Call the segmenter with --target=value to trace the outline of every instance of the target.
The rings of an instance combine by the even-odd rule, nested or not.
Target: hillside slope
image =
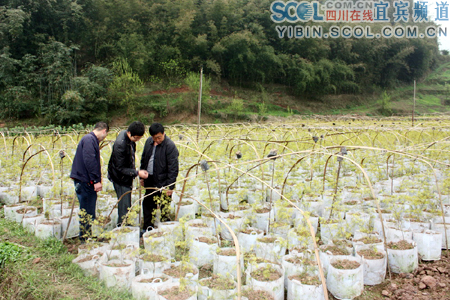
[[[293,96],[288,86],[270,84],[272,85],[259,86],[259,89],[230,86],[225,82],[211,84],[211,90],[202,94],[202,123],[213,123],[251,121],[262,121],[275,117],[305,116],[317,114],[326,115],[337,115],[352,114],[370,116],[411,115],[414,103],[414,84],[401,86],[397,88],[384,91],[376,88],[368,88],[363,94],[345,94],[318,96],[305,96],[301,97]],[[135,118],[140,119],[147,123],[158,121],[168,124],[183,123],[196,123],[198,119],[197,111],[198,103],[198,91],[192,89],[180,82],[176,87],[169,89],[162,89],[157,84],[147,86],[137,99]],[[416,83],[416,100],[415,115],[450,112],[450,62],[444,64],[430,74],[423,80]],[[133,118],[125,118],[123,109],[111,112],[111,121],[113,125],[125,125]]]

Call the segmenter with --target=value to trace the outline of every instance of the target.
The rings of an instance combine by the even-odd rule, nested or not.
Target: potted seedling
[[[213,270],[214,274],[224,276],[232,276],[237,277],[237,264],[236,266],[237,256],[236,249],[232,247],[226,247],[222,248],[217,248],[216,251],[213,262]],[[243,259],[243,255],[241,253],[240,259],[241,269],[243,269],[244,263]]]
[[[251,287],[267,291],[275,300],[284,300],[284,273],[283,269],[279,266],[275,264],[265,263],[261,263],[255,268],[250,272],[247,273],[247,282]]]
[[[82,269],[85,276],[97,276],[99,271],[98,269],[98,265],[97,264],[100,258],[100,254],[94,254],[84,253],[72,260],[72,263],[76,264]]]
[[[176,283],[180,282],[181,286],[189,285],[191,287],[196,287],[199,275],[199,271],[197,267],[191,263],[187,262],[187,257],[183,257],[181,261],[170,264],[162,273],[172,278],[172,282]]]
[[[123,222],[121,227],[117,227],[111,231],[111,237],[110,244],[118,243],[121,244],[129,245],[131,244],[136,246],[139,247],[139,242],[140,228],[136,226],[129,226],[125,225],[127,224],[126,220],[130,220],[128,218],[128,216]],[[128,214],[132,217],[137,213],[131,210]],[[130,218],[133,219],[135,218]]]
[[[364,278],[363,265],[360,258],[351,256],[340,257],[340,256],[331,257],[327,278],[327,287],[333,296],[339,299],[352,299],[362,294],[364,287]]]
[[[380,284],[384,281],[386,273],[387,261],[387,257],[385,249],[380,250],[374,247],[366,246],[355,251],[356,257],[361,257],[364,271],[364,285],[375,285]]]
[[[246,219],[241,216],[233,213],[226,213],[228,214],[223,214],[222,216],[224,220],[227,224],[233,231],[233,232],[237,232],[241,229],[243,228],[245,220]],[[221,237],[224,239],[232,241],[232,236],[230,231],[224,226],[222,227],[221,228]]]
[[[197,298],[197,289],[188,286],[184,286],[180,283],[167,283],[169,284],[165,284],[158,289],[157,294],[159,296],[158,300],[196,300]]]
[[[218,246],[218,241],[215,237],[205,236],[195,237],[189,250],[189,261],[197,267],[201,267],[207,265],[212,265],[214,261],[214,256],[217,250]]]
[[[376,249],[380,251],[384,250],[384,243],[380,236],[373,234],[365,234],[365,235],[358,238],[354,238],[353,241],[353,247],[356,253],[359,249],[363,249],[369,247]]]
[[[198,294],[198,300],[217,299],[233,299],[236,294],[236,284],[232,276],[225,277],[217,275],[213,275],[213,276],[201,279],[198,285],[199,289]]]
[[[105,216],[100,214],[92,223],[92,236],[95,237],[99,237],[106,231],[112,230],[111,224],[111,219],[109,216]]]
[[[144,269],[141,274],[132,279],[131,286],[131,291],[134,299],[156,299],[157,295],[157,290],[165,284],[173,282],[171,278],[163,274],[156,276],[151,275],[147,269]]]
[[[191,244],[194,238],[202,236],[213,236],[213,227],[208,225],[208,224],[201,219],[194,219],[185,222],[185,233],[186,239],[185,239],[188,245],[192,245]],[[218,224],[217,229],[217,230],[221,230],[221,228]]]
[[[114,287],[126,291],[130,290],[132,280],[135,276],[135,262],[131,260],[114,259],[100,263],[99,279],[105,283],[106,287]]]
[[[315,260],[311,259],[312,253],[311,251],[307,251],[299,253],[295,251],[291,254],[285,255],[282,260],[282,264],[284,271],[285,279],[284,283],[286,289],[288,289],[289,281],[289,277],[295,274],[299,274],[305,272],[305,273],[311,271],[315,267],[317,267],[317,263]],[[318,271],[317,273],[314,275],[318,275]]]
[[[399,241],[388,242],[386,245],[390,270],[394,273],[412,273],[418,266],[418,251],[417,246],[415,242],[411,240],[397,240]]]
[[[311,249],[315,248],[314,247],[314,243],[309,229],[306,223],[307,222],[301,222],[300,224],[293,228],[289,230],[288,237],[287,236],[288,245],[288,249],[290,250],[297,247],[305,247]],[[315,239],[318,239],[317,235]]]
[[[45,218],[42,222],[37,225],[36,228],[35,234],[38,238],[45,239],[49,237],[54,237],[57,239],[61,239],[61,235],[62,231],[61,222],[58,220],[54,219],[50,219],[50,216],[48,211],[47,210],[44,214]]]
[[[15,221],[20,224],[22,223],[24,217],[35,216],[37,215],[37,208],[33,206],[25,206],[15,211],[16,215],[15,217]]]
[[[143,240],[145,249],[152,252],[153,254],[160,255],[164,255],[170,258],[175,258],[175,241],[170,234],[170,232],[163,229],[154,229],[156,230],[148,231],[142,235]]]
[[[264,233],[265,232],[261,230],[256,228],[250,227],[246,227],[248,228],[243,228],[239,231],[237,236],[241,250],[244,253],[251,251],[253,251],[255,247],[257,238],[259,238],[263,237]]]
[[[312,275],[306,272],[289,276],[289,283],[287,289],[287,299],[289,300],[302,299],[300,298],[308,299],[323,300],[325,299],[321,281],[317,275]]]
[[[319,247],[319,251],[320,261],[321,261],[325,276],[328,274],[329,264],[332,257],[337,256],[349,256],[353,254],[344,246],[340,246],[329,244],[327,245],[323,245]]]

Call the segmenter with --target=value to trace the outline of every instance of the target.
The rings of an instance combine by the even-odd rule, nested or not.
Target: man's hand
[[[144,179],[140,179],[140,184],[143,188],[144,186]]]
[[[143,179],[147,179],[148,177],[148,172],[145,170],[139,170],[138,175],[139,177]]]
[[[173,190],[165,190],[166,195],[170,197],[171,195],[172,197],[173,191]]]
[[[96,183],[94,185],[94,191],[96,192],[100,192],[102,189],[102,183],[100,182]]]

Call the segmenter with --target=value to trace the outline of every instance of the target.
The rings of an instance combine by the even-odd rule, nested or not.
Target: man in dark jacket
[[[163,126],[158,123],[153,123],[149,129],[150,135],[145,144],[142,156],[140,169],[148,171],[148,179],[141,179],[141,184],[145,187],[159,188],[166,187],[165,193],[168,197],[169,201],[160,205],[161,213],[161,221],[168,220],[167,212],[170,205],[170,201],[178,174],[179,170],[178,159],[179,154],[177,148],[172,140],[165,135]],[[161,197],[163,193],[150,189],[146,190],[145,197],[143,202],[144,230],[154,225],[152,218],[158,204],[154,199],[155,196]]]
[[[90,221],[95,219],[95,211],[97,196],[97,192],[102,191],[102,185],[99,143],[106,138],[109,128],[107,124],[103,122],[99,122],[95,126],[92,132],[84,136],[78,144],[75,156],[73,160],[72,168],[70,176],[74,181],[75,189],[80,205],[80,210],[81,214],[80,219],[80,240],[84,241],[90,233]]]
[[[145,125],[137,120],[129,125],[128,129],[120,132],[115,141],[108,166],[108,177],[113,183],[118,199],[127,192],[131,191],[132,187],[133,179],[137,176],[144,179],[148,177],[148,174],[146,170],[136,170],[135,165],[136,142],[141,139],[145,132]],[[131,206],[131,193],[127,193],[118,204],[118,223],[120,226],[128,211]]]

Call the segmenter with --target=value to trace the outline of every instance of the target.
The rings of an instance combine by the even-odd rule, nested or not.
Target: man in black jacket
[[[141,179],[141,185],[145,187],[159,188],[166,187],[165,193],[169,198],[169,203],[161,203],[160,207],[161,211],[161,221],[168,220],[167,212],[170,205],[170,201],[178,174],[179,170],[178,159],[179,154],[177,148],[172,140],[165,135],[163,126],[158,123],[153,123],[149,129],[150,135],[145,144],[142,156],[140,169],[148,171],[148,179]],[[150,189],[146,190],[145,197],[143,202],[144,230],[154,225],[152,218],[158,204],[154,199],[155,196],[161,197],[163,193]]]
[[[124,194],[132,190],[133,179],[137,176],[144,179],[148,177],[148,174],[146,170],[136,170],[135,165],[136,142],[141,139],[145,132],[145,125],[137,120],[129,125],[128,129],[120,132],[115,141],[108,166],[108,177],[113,183],[118,199]],[[121,225],[123,220],[131,206],[131,193],[127,193],[118,204],[118,225]]]
[[[99,143],[106,138],[110,127],[105,122],[98,122],[94,127],[93,131],[83,137],[77,147],[75,156],[73,160],[72,168],[70,176],[74,181],[75,189],[80,206],[80,212],[85,212],[86,214],[81,216],[80,221],[80,240],[84,243],[90,232],[90,221],[95,219],[95,211],[97,196],[97,192],[102,191],[100,156]]]

